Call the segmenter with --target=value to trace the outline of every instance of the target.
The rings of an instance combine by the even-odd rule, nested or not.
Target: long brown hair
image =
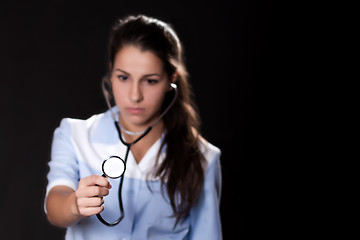
[[[135,45],[145,51],[150,51],[156,55],[162,60],[165,72],[169,75],[169,79],[176,71],[177,75],[176,82],[178,90],[178,96],[175,103],[163,118],[166,130],[165,136],[159,152],[166,146],[166,156],[163,162],[156,167],[155,176],[160,177],[161,181],[166,184],[166,188],[174,214],[177,223],[187,217],[191,209],[197,202],[199,198],[203,187],[204,175],[203,165],[204,157],[199,148],[199,136],[200,122],[195,105],[192,99],[192,91],[188,80],[188,76],[183,58],[183,49],[178,37],[172,27],[168,24],[156,19],[142,15],[124,17],[117,21],[112,28],[110,36],[109,53],[109,61],[113,66],[115,56],[122,47],[130,45]],[[109,72],[103,80],[107,90],[105,93],[106,97],[112,97],[112,91]],[[167,106],[172,98],[170,91],[164,100],[163,109]]]

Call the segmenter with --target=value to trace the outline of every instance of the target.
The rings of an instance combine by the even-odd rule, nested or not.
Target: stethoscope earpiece
[[[170,83],[170,85],[173,89],[177,89],[177,85],[174,83]]]

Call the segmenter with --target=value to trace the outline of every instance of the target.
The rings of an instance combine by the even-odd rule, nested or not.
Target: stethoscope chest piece
[[[124,174],[126,167],[125,161],[119,157],[117,156],[110,156],[110,157],[104,160],[102,166],[103,175],[112,179],[120,178]]]

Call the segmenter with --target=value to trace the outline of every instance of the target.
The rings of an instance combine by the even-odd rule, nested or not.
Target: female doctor
[[[67,227],[65,239],[157,239],[222,239],[219,205],[221,185],[220,150],[201,137],[199,133],[200,126],[196,108],[191,98],[191,92],[183,59],[182,45],[173,29],[167,24],[157,19],[141,15],[125,17],[115,22],[110,35],[109,52],[109,69],[103,80],[103,90],[110,109],[104,113],[96,114],[85,120],[65,118],[54,132],[45,204],[45,209],[49,222],[57,226]],[[102,176],[102,164],[104,159],[115,155],[125,159],[126,169],[121,181]]]

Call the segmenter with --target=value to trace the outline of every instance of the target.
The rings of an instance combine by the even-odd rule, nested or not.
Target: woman
[[[110,37],[109,66],[108,74],[103,79],[104,93],[110,108],[107,112],[95,115],[86,120],[72,119],[64,119],[54,133],[46,198],[46,210],[48,219],[52,224],[62,227],[67,227],[66,239],[213,239],[222,239],[219,211],[221,180],[219,157],[220,150],[203,139],[199,133],[199,118],[190,97],[191,93],[183,60],[182,46],[174,30],[167,24],[159,20],[144,15],[126,17],[116,22],[112,29]],[[110,155],[116,155],[122,158],[126,155],[126,170],[122,180],[102,177],[102,161]],[[142,136],[143,137],[129,148],[118,137],[123,137],[125,142],[130,143]],[[120,202],[123,206],[124,214],[123,220],[118,217],[123,213],[119,207]],[[118,219],[120,223],[110,227],[104,224],[111,224]],[[116,105],[112,107],[109,101],[113,101]],[[143,133],[151,125],[151,130]],[[118,194],[121,184],[120,199]]]

